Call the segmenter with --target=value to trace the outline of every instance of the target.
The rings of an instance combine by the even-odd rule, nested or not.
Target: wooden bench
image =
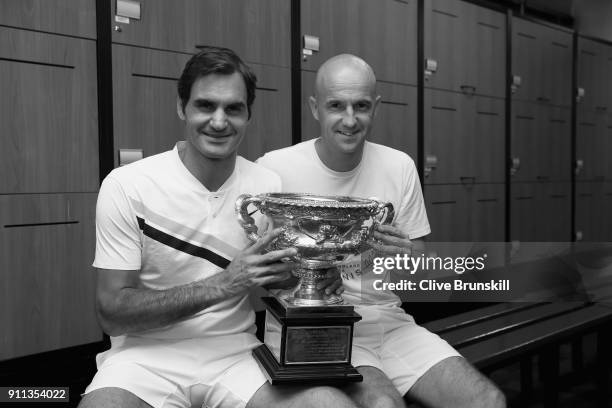
[[[566,343],[578,343],[578,339],[588,333],[597,333],[598,350],[597,378],[600,389],[601,407],[605,406],[612,352],[611,347],[612,308],[610,304],[600,304],[576,301],[572,302],[540,303],[502,303],[447,317],[423,324],[429,330],[438,334],[452,345],[470,362],[485,373],[515,362],[521,362],[521,394],[531,393],[532,385],[532,364],[534,355],[539,357],[539,371],[542,382],[543,399],[546,407],[558,407],[559,375],[559,355],[560,345]]]

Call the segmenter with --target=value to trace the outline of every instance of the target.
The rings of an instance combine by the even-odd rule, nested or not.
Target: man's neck
[[[318,156],[325,166],[334,171],[339,172],[347,172],[356,168],[361,162],[363,154],[364,145],[359,149],[354,152],[350,153],[334,152],[326,146],[323,140],[319,138],[315,142],[315,149]]]
[[[179,145],[179,155],[183,163],[189,172],[205,187],[212,192],[217,191],[227,180],[232,174],[235,168],[236,158],[236,153],[226,158],[220,159],[213,159],[203,156],[188,143],[190,142],[185,142]]]

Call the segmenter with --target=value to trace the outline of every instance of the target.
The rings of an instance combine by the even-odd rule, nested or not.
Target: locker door
[[[607,130],[606,121],[607,117],[603,114],[583,111],[579,108],[577,116],[576,155],[577,160],[582,160],[584,166],[579,172],[576,177],[577,180],[597,180],[602,181],[605,177],[607,163],[609,156],[605,149],[606,134]]]
[[[463,49],[472,48],[476,51],[474,60],[463,59],[468,66],[469,83],[475,84],[476,88],[475,94],[505,98],[506,76],[506,16],[502,13],[473,5],[465,2],[463,6],[472,11],[473,19],[467,45],[465,43]]]
[[[505,182],[505,176],[505,104],[504,100],[491,98],[479,97],[475,99],[475,110],[472,114],[475,122],[474,132],[470,135],[472,140],[470,154],[465,160],[470,161],[474,168],[474,172],[477,182]]]
[[[0,193],[97,191],[99,181],[96,67],[96,53],[94,41],[9,28],[0,26],[0,132],[4,142],[0,154]]]
[[[113,109],[114,129],[115,165],[118,165],[118,149],[143,149],[144,156],[150,156],[171,149],[178,140],[183,140],[184,125],[177,116],[176,107],[177,93],[176,84],[189,55],[113,44]]]
[[[290,66],[290,1],[280,0],[201,0],[196,2],[197,17],[196,32],[196,44],[201,45],[214,45],[227,47],[232,49],[245,61],[288,67]]]
[[[612,182],[612,160],[610,156],[612,152],[612,114],[607,114],[605,120],[606,118],[605,128],[603,129],[604,147],[604,161],[606,166],[605,169],[605,179]]]
[[[544,49],[545,50],[544,69],[543,73],[547,73],[543,77],[545,90],[542,95],[536,97],[547,103],[559,106],[571,106],[572,102],[572,64],[573,56],[572,47],[573,41],[570,33],[548,28],[547,30],[548,34],[545,38]]]
[[[320,133],[319,124],[312,115],[308,100],[314,93],[315,79],[316,75],[314,72],[302,71],[301,74],[301,91],[302,95],[301,106],[301,119],[302,141],[304,141],[319,137]]]
[[[437,69],[432,74],[425,74],[425,86],[438,89],[461,91],[460,86],[476,86],[470,83],[471,78],[469,72],[472,63],[476,60],[476,47],[467,46],[470,36],[469,32],[473,23],[469,21],[470,15],[466,16],[466,12],[463,1],[426,0],[425,5],[425,58],[437,62]]]
[[[468,212],[469,205],[466,201],[467,197],[461,193],[460,186],[452,185],[439,185],[425,187],[425,195],[426,209],[432,232],[427,239],[432,242],[466,242],[470,241],[470,232],[471,224]]]
[[[510,222],[510,236],[512,241],[522,241],[526,242],[531,241],[535,242],[542,241],[542,225],[541,196],[539,186],[534,183],[514,183],[511,185],[510,208],[511,215]]]
[[[504,210],[505,206],[505,188],[503,184],[484,184],[473,186],[473,188],[463,187],[469,197],[471,220],[470,236],[471,240],[481,242],[503,242],[505,239],[505,214]]]
[[[605,207],[605,191],[604,183],[596,182],[578,182],[576,185],[576,202],[575,227],[579,240],[585,242],[601,242],[609,239],[609,230],[606,230],[609,207]]]
[[[602,72],[603,70],[601,83],[603,106],[607,107],[605,110],[608,114],[612,114],[612,46],[607,44],[602,44],[604,58]]]
[[[109,24],[114,27],[111,38],[114,43],[135,45],[165,50],[180,51],[192,53],[196,51],[196,25],[213,22],[204,16],[197,15],[195,6],[196,0],[176,0],[172,1],[160,0],[153,0],[139,1],[141,13],[140,19],[131,19],[128,24],[116,21],[115,17],[117,0],[110,0],[111,12],[111,20]]]
[[[567,181],[571,179],[572,165],[572,160],[570,148],[571,140],[571,110],[568,108],[564,108],[548,106],[539,106],[540,110],[545,111],[541,118],[546,128],[542,135],[545,139],[545,146],[543,152],[543,162],[546,167],[544,173],[549,180],[556,181]]]
[[[0,25],[4,25],[48,32],[96,39],[96,25],[95,0],[81,0],[77,1],[69,0],[2,0],[0,4]]]
[[[534,101],[539,97],[543,96],[543,85],[544,77],[550,73],[542,72],[545,67],[543,59],[541,43],[545,37],[545,32],[543,27],[537,24],[518,18],[514,17],[512,21],[512,76],[517,76],[521,78],[521,84],[513,95],[513,99],[525,101],[527,100]]]
[[[545,139],[541,133],[539,111],[533,103],[512,102],[512,127],[511,150],[511,157],[520,159],[520,168],[512,177],[512,182],[532,181],[543,175],[542,156],[543,148],[545,148]]]
[[[540,213],[544,222],[542,229],[543,235],[540,241],[551,242],[567,242],[571,241],[571,185],[568,181],[561,183],[544,183],[539,186],[544,191],[544,195]]]
[[[320,43],[320,50],[302,62],[302,70],[316,71],[325,60],[339,53],[351,53],[361,57],[373,67],[378,80],[416,85],[417,47],[417,0],[380,0],[375,2],[368,0],[302,0],[300,4],[301,10],[301,23],[302,35],[318,36]]]
[[[460,94],[449,92],[430,90],[425,90],[424,107],[425,145],[425,157],[436,157],[438,166],[425,178],[425,183],[432,184],[470,182],[475,182],[476,175],[474,165],[474,147],[471,142],[471,136],[474,132],[474,98]]]
[[[238,153],[247,159],[254,160],[260,157],[266,152],[284,147],[290,146],[292,141],[291,130],[291,102],[290,69],[254,64],[249,64],[258,78],[256,96],[252,111],[252,117],[247,129],[247,133],[239,148]]]
[[[97,323],[95,309],[95,274],[91,266],[95,247],[95,193],[81,194],[50,194],[0,195],[0,294],[0,323],[4,329],[0,332],[0,360],[53,350],[102,340],[102,333]]]
[[[585,95],[579,103],[580,107],[584,110],[590,111],[594,111],[596,106],[605,106],[606,102],[602,99],[604,86],[602,88],[602,63],[604,59],[602,54],[603,50],[599,43],[594,41],[579,37],[578,42],[578,86],[585,90]]]
[[[411,156],[416,163],[418,154],[417,147],[417,92],[416,87],[396,84],[377,83],[377,91],[381,96],[381,100],[378,107],[370,139],[370,141],[388,146],[404,152]]]
[[[434,242],[500,242],[504,241],[504,186],[500,184],[474,185],[459,185],[432,185],[426,187],[425,198],[428,217],[432,231],[431,235],[428,240]]]

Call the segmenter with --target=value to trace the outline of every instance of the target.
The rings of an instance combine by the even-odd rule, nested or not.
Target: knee
[[[401,408],[405,406],[405,405],[398,393],[398,399],[393,396],[385,394],[383,395],[378,395],[371,401],[371,405],[368,407],[375,408]]]
[[[340,407],[345,408],[356,408],[356,407],[347,395],[337,388],[325,386],[320,386],[310,389],[304,393],[299,404],[300,407],[309,408],[336,408]]]

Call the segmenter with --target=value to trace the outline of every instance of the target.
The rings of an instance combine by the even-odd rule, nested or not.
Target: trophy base
[[[355,368],[350,365],[331,366],[327,365],[286,366],[279,363],[274,356],[268,349],[266,345],[262,345],[252,351],[256,360],[262,369],[269,382],[273,385],[293,385],[308,384],[313,385],[317,384],[336,385],[344,384],[348,382],[359,382],[363,381],[363,377]]]
[[[354,310],[353,306],[347,304],[327,306],[294,306],[275,298],[267,297],[262,299],[266,306],[264,344],[253,351],[253,355],[271,384],[337,384],[362,381],[364,379],[355,368],[350,364],[354,323],[362,318]]]

